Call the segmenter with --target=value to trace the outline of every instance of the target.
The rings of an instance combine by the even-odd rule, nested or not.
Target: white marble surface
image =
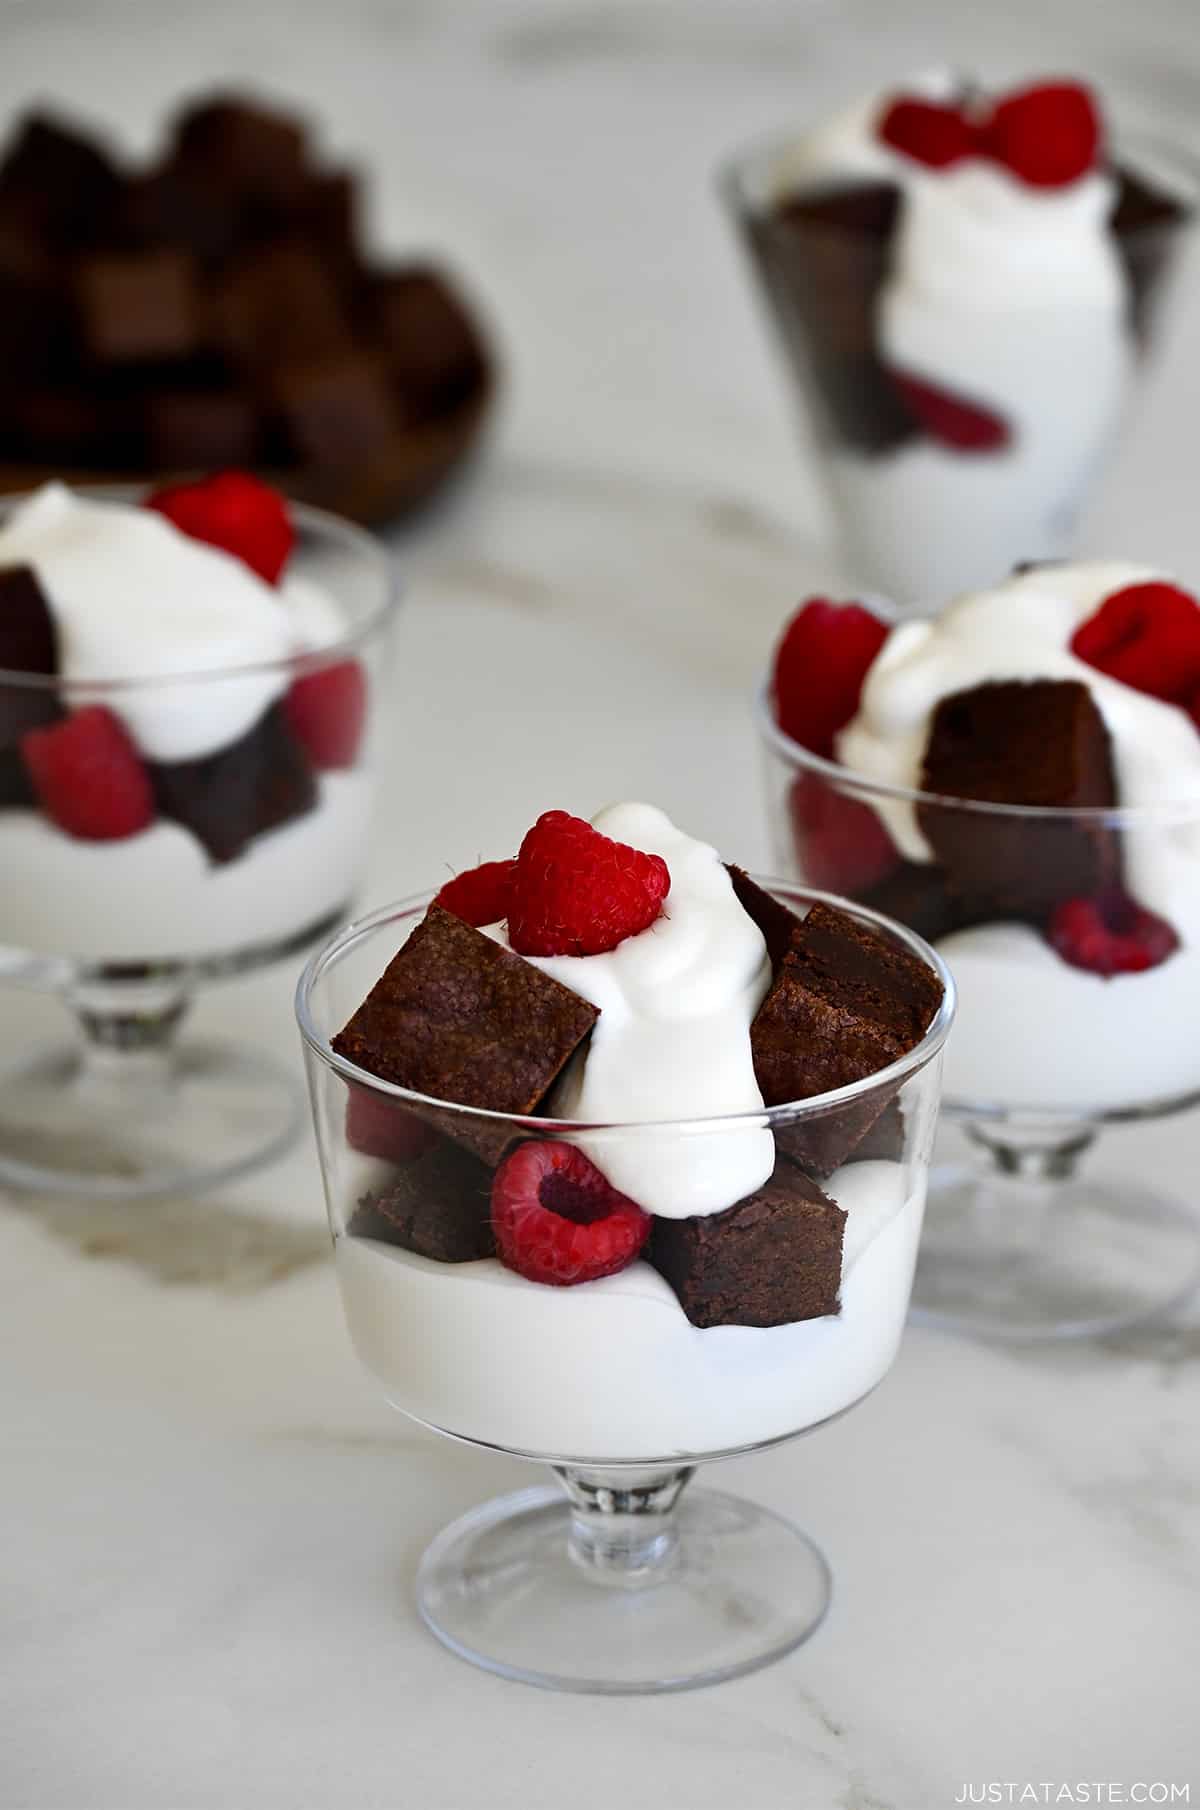
[[[967,1781],[1175,1781],[1197,1790],[1200,1331],[1192,1323],[1076,1350],[994,1350],[914,1329],[891,1378],[866,1406],[815,1439],[728,1467],[719,1480],[801,1520],[826,1548],[838,1577],[833,1613],[813,1643],[768,1673],[687,1698],[607,1701],[548,1697],[477,1674],[433,1645],[415,1622],[410,1579],[419,1547],[450,1515],[527,1475],[521,1465],[438,1442],[390,1417],[352,1361],[323,1248],[318,1179],[309,1151],[210,1201],[100,1212],[7,1202],[0,1221],[3,1422],[0,1803],[60,1810],[326,1806],[442,1810],[610,1805],[911,1810],[952,1803]],[[385,243],[445,248],[471,273],[503,332],[512,371],[506,410],[472,479],[395,546],[411,585],[392,710],[393,774],[371,874],[372,899],[409,890],[480,853],[502,854],[539,808],[643,792],[751,863],[765,853],[745,693],[775,626],[798,591],[834,571],[745,286],[709,188],[712,161],[731,144],[859,83],[948,53],[998,75],[1085,66],[1165,125],[1186,125],[1200,98],[1193,0],[991,8],[860,0],[344,0],[339,4],[44,0],[0,7],[0,112],[44,92],[147,142],[171,94],[213,79],[254,80],[321,113],[332,144],[377,166],[376,227]],[[1200,329],[1191,311],[1094,515],[1089,542],[1200,571],[1193,524]],[[1195,1192],[1196,1120],[1114,1137],[1099,1161]],[[211,995],[197,1017],[292,1051],[288,974]],[[45,1011],[5,996],[5,1045],[17,1048]]]

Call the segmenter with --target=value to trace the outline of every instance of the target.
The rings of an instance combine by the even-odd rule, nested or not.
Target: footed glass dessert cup
[[[1200,1220],[1192,1209],[1142,1185],[1091,1174],[1081,1162],[1106,1126],[1155,1119],[1200,1105],[1200,805],[1071,810],[972,802],[873,782],[805,750],[777,727],[766,687],[757,704],[774,857],[781,869],[811,884],[833,887],[906,923],[933,944],[956,978],[960,1010],[945,1073],[945,1118],[962,1128],[974,1159],[934,1168],[913,1298],[918,1317],[958,1330],[1011,1339],[1101,1335],[1151,1318],[1184,1300],[1200,1279]],[[937,863],[902,859],[889,831],[889,813],[914,807],[924,835],[973,875],[969,899]],[[1063,875],[1098,867],[1125,878],[1111,894],[1062,902]],[[1154,913],[1140,908],[1139,883],[1155,897]]]
[[[296,993],[343,1307],[354,1347],[394,1408],[455,1439],[551,1465],[556,1481],[487,1502],[446,1528],[425,1552],[416,1581],[419,1611],[434,1634],[461,1657],[508,1677],[551,1688],[607,1693],[675,1691],[738,1675],[778,1659],[815,1631],[830,1604],[830,1570],[815,1545],[781,1516],[724,1493],[687,1487],[697,1465],[807,1433],[845,1412],[873,1389],[893,1362],[906,1314],[938,1102],[941,1053],[953,1016],[953,989],[938,958],[914,935],[856,907],[852,915],[934,970],[947,991],[926,1036],[904,1058],[861,1082],[799,1104],[709,1120],[595,1125],[475,1111],[394,1087],[337,1055],[330,1042],[425,914],[429,894],[385,908],[341,931],[308,965]],[[681,1172],[719,1173],[740,1141],[766,1139],[798,1157],[854,1147],[821,1185],[845,1212],[839,1311],[782,1325],[693,1325],[667,1277],[674,1229],[698,1222],[656,1219],[643,1255],[618,1273],[571,1286],[547,1286],[476,1252],[489,1231],[495,1168],[515,1150],[540,1160],[569,1142],[629,1191],[642,1163],[677,1163]],[[442,1232],[453,1223],[459,1260],[435,1260],[411,1248]],[[801,914],[821,894],[762,881]],[[764,1263],[786,1260],[767,1234]]]
[[[836,134],[787,132],[734,156],[719,174],[719,191],[740,239],[784,373],[819,461],[848,584],[889,596],[903,612],[991,581],[1018,564],[1062,557],[1072,549],[1078,522],[1117,438],[1160,324],[1159,304],[1187,238],[1200,192],[1200,168],[1186,151],[1138,137],[1116,155],[1116,202],[1106,224],[1084,191],[1097,171],[1069,191],[1025,188],[992,169],[932,171],[894,157],[889,164],[841,123]],[[943,204],[945,182],[980,186],[959,189]]]
[[[295,956],[345,918],[365,855],[373,782],[376,705],[398,596],[388,557],[368,535],[321,511],[297,505],[290,510],[296,537],[282,596],[320,641],[317,649],[265,664],[83,683],[27,671],[0,672],[0,987],[33,989],[58,998],[76,1020],[76,1040],[33,1056],[10,1042],[0,1074],[0,1182],[19,1189],[134,1199],[215,1185],[283,1153],[303,1125],[303,1090],[265,1055],[179,1035],[196,990]],[[145,750],[180,740],[183,732],[213,748],[199,758],[158,759]],[[110,833],[132,785],[136,830]],[[97,797],[94,777],[110,760],[111,792]],[[82,740],[38,741],[69,726]]]

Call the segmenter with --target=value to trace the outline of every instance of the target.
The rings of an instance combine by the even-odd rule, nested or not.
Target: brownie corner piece
[[[732,1325],[766,1328],[838,1313],[845,1211],[798,1167],[781,1157],[770,1179],[758,1191],[720,1213],[688,1219],[655,1218],[648,1253],[651,1262],[673,1289],[690,1323],[700,1328]]]
[[[1118,802],[1109,731],[1087,685],[1073,680],[1022,680],[985,683],[941,698],[933,714],[921,778],[924,791],[976,803],[1040,807],[1062,813],[1081,808],[1110,808]],[[931,802],[917,807],[920,826],[969,920],[1009,918],[1041,923],[1065,897],[1093,895],[1119,879],[1120,847],[1112,830],[1062,815],[1046,818],[977,813]]]
[[[490,1216],[491,1170],[467,1149],[448,1139],[442,1139],[393,1172],[385,1186],[361,1198],[346,1228],[350,1236],[375,1238],[441,1263],[462,1263],[495,1255],[495,1245]]]
[[[335,1051],[382,1079],[442,1101],[486,1111],[522,1114],[534,1112],[598,1018],[598,1009],[584,998],[434,903],[392,960],[372,991],[331,1043]],[[445,1130],[476,1145],[485,1137],[491,1156],[512,1140],[506,1127],[496,1127],[498,1145],[485,1125],[455,1124],[455,1115],[446,1114]]]

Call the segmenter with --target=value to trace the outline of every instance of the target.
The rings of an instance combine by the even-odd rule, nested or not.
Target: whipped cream
[[[641,1460],[714,1454],[808,1429],[848,1407],[875,1386],[891,1365],[903,1330],[923,1211],[924,1190],[901,1163],[866,1161],[845,1165],[825,1185],[847,1213],[840,1313],[769,1329],[728,1326],[699,1330],[688,1322],[667,1282],[641,1261],[616,1276],[562,1290],[527,1281],[493,1259],[455,1265],[436,1263],[375,1240],[343,1235],[336,1242],[336,1269],[347,1322],[357,1353],[398,1409],[445,1432],[518,1451],[556,1458]]]
[[[0,810],[0,945],[23,953],[106,963],[205,959],[284,942],[344,911],[354,894],[365,855],[372,787],[364,772],[321,773],[316,804],[302,816],[252,840],[235,861],[214,866],[190,829],[162,819],[132,838],[92,843],[68,837],[35,811],[23,809]]]
[[[917,790],[934,710],[943,697],[991,681],[1041,679],[1078,681],[1088,687],[1111,737],[1118,796],[1123,808],[1200,804],[1200,736],[1184,711],[1122,684],[1076,658],[1069,645],[1075,631],[1115,590],[1164,575],[1146,567],[1116,562],[1091,562],[1039,568],[957,601],[936,618],[903,622],[892,631],[867,675],[857,715],[835,740],[838,761],[868,779]],[[1169,825],[1154,823],[1122,833],[1129,887],[1140,903],[1168,918],[1180,932],[1200,932],[1200,824],[1186,822]],[[880,799],[873,802],[902,854],[918,863],[933,858],[910,802]]]
[[[230,554],[187,537],[159,513],[131,505],[82,498],[53,482],[16,507],[0,527],[0,565],[27,564],[34,568],[56,623],[61,677],[69,687],[113,679],[151,681],[108,693],[103,700],[120,716],[143,754],[154,761],[178,761],[208,754],[244,735],[289,684],[286,668],[229,675],[239,668],[261,666],[336,640],[341,623],[335,608],[311,583],[286,582],[275,590]]]
[[[1114,435],[1135,362],[1127,277],[1109,222],[1117,193],[1113,177],[1097,169],[1060,188],[1033,188],[1000,166],[969,158],[941,170],[923,165],[879,140],[876,129],[891,95],[863,101],[801,139],[776,164],[774,201],[798,189],[854,181],[888,181],[901,189],[901,204],[876,320],[882,362],[992,411],[1010,428],[1006,447],[965,453],[922,437],[883,456],[862,457],[842,451],[834,458],[831,478],[872,578],[912,602],[974,584],[1027,559],[1061,553],[1101,457]],[[947,74],[904,85],[907,91],[947,100],[961,85]]]
[[[750,1047],[750,1025],[771,983],[771,967],[762,933],[740,904],[717,850],[678,831],[660,809],[627,802],[603,809],[591,822],[600,833],[666,859],[672,883],[662,913],[652,926],[605,955],[526,958],[600,1009],[600,1017],[582,1054],[570,1064],[550,1103],[551,1114],[604,1126],[752,1113],[763,1108]],[[774,1168],[774,1139],[764,1123],[691,1135],[592,1131],[575,1139],[617,1189],[660,1217],[681,1218],[721,1212],[765,1183]],[[502,926],[491,926],[488,934],[508,946]]]

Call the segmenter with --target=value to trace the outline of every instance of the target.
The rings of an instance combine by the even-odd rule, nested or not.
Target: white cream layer
[[[697,1456],[768,1440],[815,1425],[852,1404],[876,1384],[891,1365],[903,1330],[923,1211],[924,1191],[905,1193],[911,1177],[901,1164],[872,1161],[846,1165],[824,1185],[847,1212],[840,1314],[770,1329],[691,1326],[666,1281],[642,1261],[614,1277],[561,1290],[531,1283],[491,1259],[457,1266],[432,1262],[377,1241],[344,1236],[336,1241],[337,1273],[349,1330],[360,1358],[397,1408],[433,1426],[465,1437],[540,1455],[597,1460]]]
[[[551,1102],[551,1114],[598,1124],[679,1120],[753,1112],[764,1107],[750,1054],[750,1025],[770,985],[771,973],[763,935],[739,902],[717,850],[677,830],[663,812],[647,804],[625,803],[602,810],[592,821],[601,834],[666,859],[672,884],[661,915],[651,927],[603,956],[530,958],[537,966],[600,1008],[600,1018],[580,1059],[571,1065]],[[765,1124],[732,1130],[624,1138],[596,1133],[575,1139],[613,1184],[648,1211],[664,1217],[690,1217],[723,1210],[761,1187],[774,1168],[774,1141]],[[488,933],[508,945],[500,925]]]
[[[132,838],[93,844],[69,837],[32,810],[0,810],[0,944],[27,954],[118,962],[210,957],[282,941],[343,908],[354,894],[365,852],[372,787],[363,772],[319,774],[319,800],[312,811],[253,841],[234,862],[214,866],[192,832],[162,820]]]
[[[151,760],[176,761],[211,753],[244,735],[289,683],[287,670],[172,682],[170,674],[215,674],[278,660],[337,639],[342,619],[332,602],[307,581],[287,581],[278,589],[268,586],[236,557],[185,536],[159,513],[136,506],[77,497],[61,484],[51,482],[17,507],[0,527],[0,566],[25,563],[34,568],[56,623],[61,678],[70,685],[117,678],[153,681],[108,693],[102,700],[119,714],[142,753]]]

